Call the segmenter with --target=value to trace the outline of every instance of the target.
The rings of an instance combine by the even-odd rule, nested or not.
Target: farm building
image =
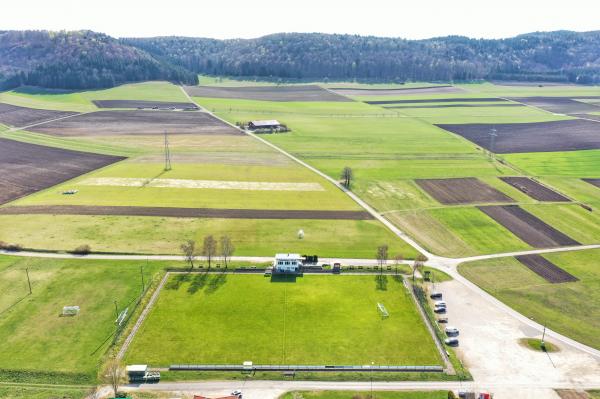
[[[252,121],[248,123],[248,128],[252,130],[261,129],[277,129],[281,127],[282,125],[279,121],[275,120],[259,120],[257,121]]]
[[[299,273],[302,266],[302,257],[298,254],[276,254],[274,264],[274,271],[281,273]]]

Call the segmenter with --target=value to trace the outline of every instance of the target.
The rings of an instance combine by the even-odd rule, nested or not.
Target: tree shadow
[[[388,279],[387,275],[380,274],[380,275],[375,276],[376,288],[379,291],[387,291]]]
[[[275,274],[275,273],[271,275],[271,282],[278,283],[295,283],[298,276],[299,275],[293,274]]]
[[[222,273],[214,275],[213,276],[209,282],[205,292],[207,293],[205,294],[212,294],[216,292],[219,288],[225,284],[227,279],[227,275],[225,273]]]
[[[177,274],[171,278],[170,278],[168,282],[166,283],[164,288],[170,290],[178,290],[184,282],[187,282],[191,280],[191,275],[188,273],[184,274]]]
[[[191,281],[187,291],[189,294],[193,294],[202,289],[206,284],[208,277],[209,276],[205,273],[194,274],[193,278],[191,278]]]

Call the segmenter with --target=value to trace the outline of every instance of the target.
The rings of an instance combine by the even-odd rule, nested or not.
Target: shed
[[[252,121],[248,123],[249,130],[250,129],[274,129],[279,128],[282,126],[280,122],[276,120],[258,120],[256,121]]]

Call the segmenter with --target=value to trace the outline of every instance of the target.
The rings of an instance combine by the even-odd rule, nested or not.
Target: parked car
[[[446,302],[444,301],[435,301],[434,304],[435,307],[446,307]]]
[[[444,307],[435,307],[434,310],[435,313],[444,313],[446,312],[446,308]]]
[[[241,390],[236,390],[232,392],[231,395],[232,396],[236,397],[236,398],[240,399],[242,398],[242,394]]]
[[[449,336],[454,336],[459,335],[459,329],[453,326],[447,326],[445,329],[445,333]]]
[[[442,293],[440,292],[433,292],[430,294],[430,298],[433,299],[442,299]]]
[[[446,317],[439,317],[437,320],[438,323],[448,323],[448,318]]]
[[[459,340],[456,338],[452,337],[444,340],[444,343],[447,345],[451,346],[455,346],[459,344]]]

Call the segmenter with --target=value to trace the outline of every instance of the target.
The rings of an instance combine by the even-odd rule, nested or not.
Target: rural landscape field
[[[182,36],[168,29],[138,36],[81,30],[0,30],[0,398],[372,399],[497,398],[595,399],[600,391],[600,121],[600,31],[581,32],[561,30],[479,39],[455,35],[456,23],[444,35],[430,39],[403,39],[375,34],[287,33],[216,39]],[[263,29],[265,20],[277,27],[280,19],[252,19],[259,7],[234,29]],[[134,26],[150,23],[141,16],[158,10],[147,4]],[[200,9],[195,5],[178,16],[183,22]],[[203,13],[208,26],[223,17]],[[99,19],[106,12],[93,6]]]

